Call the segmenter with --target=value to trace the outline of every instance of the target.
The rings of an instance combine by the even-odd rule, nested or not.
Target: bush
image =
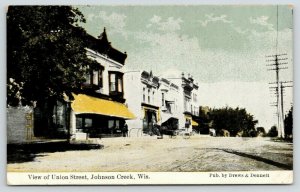
[[[267,136],[272,137],[277,137],[278,135],[278,131],[276,126],[272,126],[267,135]]]

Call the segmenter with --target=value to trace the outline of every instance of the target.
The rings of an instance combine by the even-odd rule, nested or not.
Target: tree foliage
[[[209,128],[211,128],[212,123],[210,122],[212,122],[209,117],[209,111],[211,111],[211,109],[207,107],[200,107],[199,112],[199,113],[198,117],[201,123],[195,128],[196,131],[202,134],[209,134]]]
[[[82,28],[78,26],[78,22],[85,22],[83,15],[76,9],[70,6],[9,6],[7,14],[7,103],[9,105],[17,105],[21,102],[24,105],[32,104],[32,102],[43,103],[51,98],[52,99],[62,100],[64,93],[71,97],[71,92],[75,92],[81,89],[81,84],[85,81],[84,76],[90,65],[94,64],[93,60],[88,59],[85,50],[86,45],[84,39],[86,35],[86,31]]]
[[[265,136],[266,134],[265,128],[263,127],[258,127],[256,128],[257,134],[259,134],[261,136]]]
[[[276,126],[274,126],[276,125],[272,126],[268,132],[267,136],[272,137],[277,137],[278,135],[278,130]]]
[[[288,113],[285,117],[284,122],[285,133],[285,137],[292,137],[293,133],[293,108],[292,106]]]
[[[212,110],[209,115],[209,119],[213,121],[213,126],[217,131],[218,132],[222,132],[220,131],[225,130],[229,131],[231,136],[236,136],[238,132],[242,132],[242,136],[256,136],[256,133],[255,126],[258,122],[258,121],[254,119],[253,115],[247,113],[246,109],[242,108],[236,108],[224,107],[226,108],[214,109]]]

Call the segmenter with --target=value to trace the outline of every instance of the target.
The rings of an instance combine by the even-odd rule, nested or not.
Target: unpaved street
[[[105,147],[98,149],[83,151],[71,151],[48,153],[41,153],[36,156],[33,161],[28,162],[7,164],[8,171],[34,171],[47,171],[75,171],[73,172],[83,171],[87,172],[92,171],[180,171],[224,171],[277,170],[291,170],[293,161],[293,147],[292,143],[276,142],[272,141],[268,138],[259,138],[207,137],[201,137],[196,135],[187,140],[180,137],[173,139],[166,137],[163,139],[158,139],[154,137],[126,138],[105,138],[98,141]]]

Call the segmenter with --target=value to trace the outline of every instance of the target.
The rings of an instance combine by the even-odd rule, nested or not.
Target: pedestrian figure
[[[123,137],[128,137],[128,126],[126,122],[125,123],[122,130]]]
[[[186,119],[185,124],[186,132],[190,126],[190,120],[188,119]]]
[[[163,137],[162,133],[161,126],[156,123],[154,123],[153,128],[154,126],[155,134],[156,134],[158,139],[162,139]]]

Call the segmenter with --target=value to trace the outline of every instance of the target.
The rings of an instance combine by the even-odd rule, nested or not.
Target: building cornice
[[[87,52],[88,52],[94,55],[95,56],[97,56],[101,58],[114,64],[115,64],[121,68],[122,66],[123,68],[123,64],[120,63],[111,59],[107,56],[104,55],[98,52],[88,48],[86,48]]]

